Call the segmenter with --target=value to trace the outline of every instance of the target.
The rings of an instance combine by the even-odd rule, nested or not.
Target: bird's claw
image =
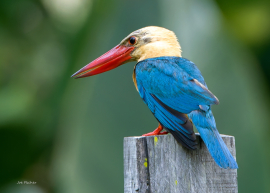
[[[148,136],[161,135],[168,134],[168,132],[167,131],[161,132],[163,129],[164,128],[160,125],[152,132],[141,135],[144,136]]]

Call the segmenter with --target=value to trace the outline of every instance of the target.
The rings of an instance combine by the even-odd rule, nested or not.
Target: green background
[[[236,139],[238,171],[239,192],[270,192],[270,126],[269,110],[270,62],[270,2],[262,0],[156,0],[26,0],[22,1],[10,0],[0,0],[0,178],[0,192],[9,193],[44,193],[48,192],[71,193],[123,192],[123,137],[140,135],[151,131],[157,126],[157,122],[139,96],[133,84],[131,77],[135,63],[129,63],[106,73],[83,79],[75,80],[69,77],[79,69],[116,45],[131,32],[143,27],[152,25],[165,27],[175,32],[180,42],[184,57],[196,63],[204,76],[209,88],[220,99],[220,105],[213,107],[218,129],[223,134],[234,135]],[[16,185],[17,181],[36,181],[37,185]]]

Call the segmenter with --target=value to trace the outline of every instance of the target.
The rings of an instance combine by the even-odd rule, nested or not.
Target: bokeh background
[[[151,131],[157,126],[157,122],[139,96],[133,84],[131,76],[135,63],[128,63],[112,71],[89,78],[74,80],[70,75],[117,44],[132,31],[151,25],[162,26],[174,31],[178,37],[185,57],[196,63],[202,72],[210,89],[220,99],[220,105],[212,107],[220,133],[236,136],[239,192],[270,192],[270,52],[270,1],[260,0],[133,0],[28,0],[21,1],[11,0],[0,0],[0,6],[0,192],[7,193],[90,193],[123,192],[123,137],[140,135]],[[36,181],[37,185],[15,185],[19,181]]]

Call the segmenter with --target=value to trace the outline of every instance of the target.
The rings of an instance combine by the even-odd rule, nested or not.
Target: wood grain
[[[218,166],[210,155],[205,145],[197,133],[198,146],[197,150],[193,151],[186,149],[176,142],[172,135],[167,135],[144,137],[124,137],[124,193],[131,193],[198,193],[238,193],[237,178],[237,169],[223,169]],[[221,135],[225,143],[234,157],[236,156],[235,145],[235,140],[233,136]]]

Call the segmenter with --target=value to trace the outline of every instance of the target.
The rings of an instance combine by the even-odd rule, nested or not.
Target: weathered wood
[[[194,151],[188,150],[176,142],[172,135],[167,135],[144,137],[124,137],[124,192],[127,193],[205,193],[238,193],[237,178],[237,169],[222,169],[214,162],[201,138],[197,134],[198,145],[198,149]],[[233,136],[221,135],[225,143],[234,157],[236,156],[235,145],[235,140]]]

